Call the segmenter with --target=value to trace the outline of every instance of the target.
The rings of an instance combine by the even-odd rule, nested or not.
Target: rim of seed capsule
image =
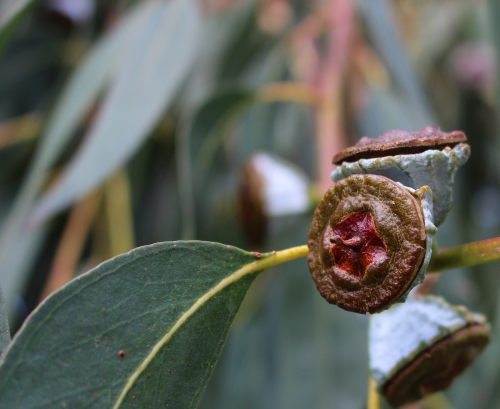
[[[332,160],[333,164],[339,165],[343,162],[355,162],[361,159],[371,159],[381,157],[408,154],[418,154],[430,149],[437,150],[442,150],[447,147],[451,148],[467,140],[465,133],[461,131],[443,132],[437,128],[429,126],[417,132],[413,132],[397,129],[390,130],[381,135],[376,138],[363,137],[353,146],[347,148],[337,153]]]
[[[450,386],[456,377],[460,375],[474,360],[477,355],[486,347],[490,340],[490,327],[486,324],[473,323],[441,339],[421,352],[410,362],[402,368],[382,386],[382,393],[390,404],[397,407],[417,401],[431,393],[443,390]]]
[[[319,292],[328,302],[346,310],[363,314],[367,312],[372,313],[383,310],[399,299],[410,286],[416,277],[423,263],[426,250],[426,237],[425,222],[420,203],[417,198],[401,185],[383,176],[369,174],[365,175],[353,175],[338,182],[328,191],[320,202],[314,214],[309,233],[308,248],[308,265],[313,279]],[[346,220],[363,213],[370,213],[373,230],[365,243],[354,242],[352,237],[337,237],[335,233]],[[374,243],[373,239],[375,235],[382,240],[383,246],[377,244],[373,250],[377,255],[374,259],[370,253],[365,259],[357,261],[359,250],[336,257],[337,245],[351,247],[371,246],[366,250],[369,254]],[[354,276],[342,267],[343,260],[361,266],[365,269],[360,276]],[[359,235],[348,225],[349,236]]]

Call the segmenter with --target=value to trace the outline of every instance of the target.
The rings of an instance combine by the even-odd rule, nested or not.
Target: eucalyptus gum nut
[[[409,189],[382,176],[374,175],[353,175],[339,182],[324,195],[315,212],[309,233],[309,251],[308,258],[309,268],[320,294],[329,302],[347,310],[359,313],[374,313],[382,310],[399,300],[403,300],[410,289],[416,284],[415,279],[424,275],[431,253],[432,234],[436,231],[431,219],[432,213],[424,210],[423,203],[430,197],[430,190],[426,188],[416,191]],[[426,206],[431,208],[433,204],[427,203]]]
[[[371,159],[361,159],[352,163],[344,162],[332,172],[331,176],[334,181],[338,181],[354,174],[376,174],[385,176],[406,186],[416,189],[426,186],[430,187],[433,193],[433,213],[435,226],[439,226],[444,220],[452,205],[452,190],[454,182],[454,176],[459,167],[467,161],[470,155],[470,145],[461,143],[452,148],[446,147],[442,150],[429,149],[421,153],[379,157]]]
[[[419,299],[411,299],[371,318],[369,329],[369,350],[370,370],[378,388],[392,405],[398,406],[418,400],[427,394],[444,389],[467,367],[489,342],[490,330],[485,317],[480,314],[471,313],[463,307],[455,307],[448,304],[441,297],[429,296]]]

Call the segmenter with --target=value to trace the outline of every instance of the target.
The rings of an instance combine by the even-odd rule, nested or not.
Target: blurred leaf
[[[235,86],[228,88],[224,88],[217,91],[201,105],[194,114],[192,119],[183,124],[182,130],[179,134],[179,141],[177,153],[177,168],[179,181],[178,185],[180,198],[183,223],[183,239],[195,237],[196,232],[195,199],[195,192],[203,194],[200,187],[204,185],[215,156],[223,142],[227,130],[255,100],[255,94],[245,88]],[[196,180],[196,186],[193,186],[193,175],[197,175]]]
[[[191,144],[194,148],[193,153],[195,160],[195,168],[196,174],[203,175],[207,174],[218,150],[223,144],[225,134],[230,126],[248,110],[256,101],[256,97],[255,93],[247,89],[240,87],[233,87],[227,89],[221,90],[210,99],[203,104],[197,113],[194,121],[191,136]]]
[[[115,80],[103,104],[98,117],[80,149],[57,184],[39,202],[32,215],[32,220],[40,221],[62,209],[101,183],[133,154],[172,101],[177,91],[189,72],[195,58],[201,23],[197,3],[193,0],[179,0],[171,2],[154,2],[155,11],[142,21],[140,29],[135,36],[119,69]]]
[[[71,135],[88,113],[122,62],[129,42],[137,35],[137,31],[158,11],[158,7],[154,7],[151,3],[145,3],[132,11],[112,29],[102,37],[78,66],[69,79],[62,93],[59,97],[53,112],[49,119],[45,132],[43,143],[38,154],[39,167],[48,167],[61,152]]]
[[[427,121],[427,117],[420,115],[422,112],[415,109],[411,102],[400,94],[390,90],[373,87],[369,91],[369,97],[368,102],[364,108],[360,113],[359,120],[362,134],[371,137],[376,137],[390,129],[407,129],[416,131],[430,125]]]
[[[4,0],[0,2],[0,53],[7,44],[12,35],[14,34],[17,28],[23,19],[28,13],[30,7],[37,3],[33,0]]]
[[[0,407],[38,408],[57,407],[77,408],[91,406],[95,408],[147,407],[152,408],[180,408],[195,407],[217,361],[232,322],[241,302],[257,271],[271,264],[272,256],[264,256],[257,262],[253,254],[217,243],[197,242],[168,242],[139,248],[106,262],[76,279],[46,299],[24,324],[1,361],[0,372]]]
[[[256,59],[261,53],[271,46],[275,40],[273,37],[263,33],[257,25],[257,19],[259,7],[258,2],[248,2],[240,7],[234,20],[232,29],[227,37],[228,40],[225,48],[219,59],[219,75],[220,79],[235,79],[242,75]]]
[[[497,137],[495,138],[496,142],[494,147],[496,152],[499,152],[500,148],[500,142],[498,136],[500,132],[500,81],[497,79],[500,78],[500,28],[498,25],[498,20],[500,17],[500,3],[496,0],[489,0],[487,4],[487,11],[490,18],[491,35],[496,51],[496,83],[495,106],[497,115],[496,120],[496,128],[495,132]]]
[[[413,63],[421,78],[427,78],[431,70],[436,67],[443,55],[449,52],[457,38],[463,25],[467,12],[470,12],[471,6],[466,2],[458,2],[454,0],[447,0],[434,5],[424,15],[422,21],[422,25],[420,37],[410,50],[412,55]]]
[[[22,317],[17,316],[19,304],[25,285],[29,278],[29,274],[36,262],[41,248],[46,240],[48,231],[44,226],[40,226],[26,234],[20,235],[12,244],[12,248],[3,260],[2,267],[0,271],[0,282],[5,296],[6,312],[12,323],[15,318],[24,318],[25,311],[21,315]]]
[[[4,352],[9,344],[11,339],[8,321],[5,309],[5,303],[2,290],[0,288],[0,356]]]
[[[364,0],[360,3],[368,27],[369,33],[372,37],[374,45],[382,58],[396,85],[404,94],[409,103],[411,103],[418,116],[424,118],[426,125],[437,125],[436,121],[433,117],[430,107],[412,65],[411,65],[405,49],[401,39],[401,34],[398,30],[395,23],[393,5],[389,0]]]
[[[43,186],[47,172],[70,140],[74,131],[97,99],[118,60],[122,47],[129,35],[133,35],[135,26],[156,10],[148,5],[137,8],[101,39],[71,76],[50,117],[39,147],[29,169],[28,174],[15,201],[7,221],[2,227],[2,233],[0,237],[0,279],[4,286],[7,279],[11,285],[8,290],[5,286],[7,301],[7,311],[11,309],[10,303],[21,288],[28,270],[21,269],[25,264],[10,260],[18,254],[14,247],[27,240],[19,237],[28,215],[39,192]],[[37,251],[30,245],[30,255]],[[19,269],[12,269],[16,265]],[[11,293],[14,288],[15,292]]]

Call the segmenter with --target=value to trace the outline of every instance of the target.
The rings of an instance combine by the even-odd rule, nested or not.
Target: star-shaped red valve
[[[373,217],[369,211],[365,211],[352,214],[333,227],[332,234],[330,238],[330,253],[333,259],[335,267],[352,277],[358,280],[362,280],[366,273],[369,266],[386,255],[387,251],[385,244],[378,233],[374,224]]]

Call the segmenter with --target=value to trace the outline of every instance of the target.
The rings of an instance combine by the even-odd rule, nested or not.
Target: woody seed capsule
[[[353,175],[339,182],[324,195],[315,212],[309,233],[308,245],[309,249],[308,260],[309,268],[320,294],[329,302],[349,311],[360,313],[372,313],[380,311],[397,301],[403,301],[408,293],[416,284],[421,282],[431,256],[432,237],[436,230],[432,222],[431,191],[426,187],[416,191],[407,188],[385,177],[376,175]]]

